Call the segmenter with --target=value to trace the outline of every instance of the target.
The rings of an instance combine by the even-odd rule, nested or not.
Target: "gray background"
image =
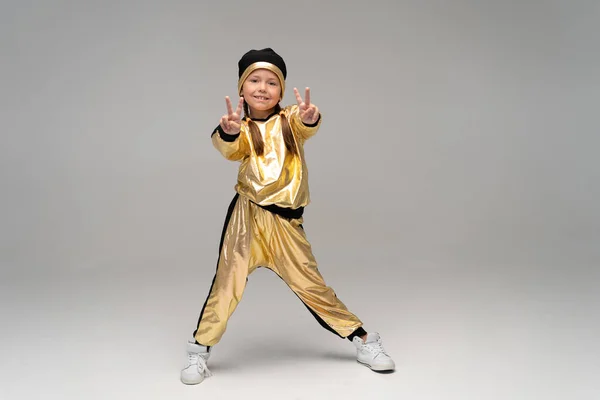
[[[590,399],[598,394],[599,354],[600,178],[598,105],[600,101],[600,3],[593,1],[451,1],[288,2],[96,1],[4,1],[0,9],[1,157],[0,302],[1,319],[0,397],[4,399],[125,398],[297,398],[526,399]],[[324,118],[320,133],[306,144],[312,201],[305,214],[305,228],[326,280],[369,330],[379,331],[398,368],[394,374],[378,375],[354,363],[352,346],[323,330],[273,274],[259,269],[251,278],[245,295],[210,363],[216,375],[196,388],[178,383],[184,348],[213,278],[220,232],[235,182],[237,165],[222,158],[208,138],[225,109],[224,96],[236,96],[237,60],[247,49],[273,47],[289,65],[285,105],[294,102],[293,87],[308,87]]]

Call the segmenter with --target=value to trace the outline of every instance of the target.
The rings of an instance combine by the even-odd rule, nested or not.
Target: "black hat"
[[[244,54],[238,63],[238,78],[238,93],[241,93],[243,83],[252,72],[257,69],[268,69],[277,75],[279,79],[281,87],[281,97],[283,97],[285,86],[285,80],[287,75],[287,71],[285,63],[282,57],[269,47],[261,50],[251,50]]]

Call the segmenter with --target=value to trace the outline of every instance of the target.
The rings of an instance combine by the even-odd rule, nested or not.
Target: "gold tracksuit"
[[[323,327],[343,338],[347,337],[362,326],[362,322],[338,299],[334,291],[326,285],[317,268],[317,264],[302,226],[302,210],[310,201],[307,170],[303,149],[304,142],[316,133],[321,123],[321,119],[313,126],[303,125],[298,114],[298,105],[287,107],[282,111],[288,119],[298,150],[298,155],[290,154],[286,149],[281,130],[281,115],[275,114],[264,120],[254,120],[260,130],[264,143],[264,155],[256,156],[247,124],[244,120],[239,135],[227,135],[218,128],[212,134],[213,145],[229,160],[241,162],[235,196],[228,211],[221,239],[217,269],[208,296],[200,314],[194,336],[197,342],[206,346],[212,346],[219,342],[226,329],[227,322],[241,300],[248,276],[258,267],[269,268],[285,281]]]

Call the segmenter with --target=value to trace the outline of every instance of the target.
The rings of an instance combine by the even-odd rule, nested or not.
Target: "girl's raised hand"
[[[305,99],[303,100],[298,91],[297,88],[294,88],[294,92],[296,97],[299,109],[299,114],[301,119],[304,124],[308,125],[316,123],[319,117],[319,112],[318,107],[310,103],[310,89],[306,86],[305,93]]]
[[[237,107],[234,113],[232,104],[228,96],[225,97],[227,108],[227,114],[223,115],[220,121],[220,125],[224,132],[231,135],[234,135],[240,132],[241,124],[241,115],[244,101],[241,96]]]

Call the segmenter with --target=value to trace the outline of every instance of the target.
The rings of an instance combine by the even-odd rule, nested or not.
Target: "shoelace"
[[[203,373],[205,377],[209,377],[213,375],[212,374],[210,370],[208,369],[206,361],[203,357],[196,353],[188,353],[188,361],[189,365],[198,365],[200,373]]]
[[[364,346],[368,348],[370,352],[374,353],[374,357],[376,357],[380,354],[383,354],[389,357],[389,355],[388,355],[383,347],[381,340],[380,339],[375,342],[365,343]]]

